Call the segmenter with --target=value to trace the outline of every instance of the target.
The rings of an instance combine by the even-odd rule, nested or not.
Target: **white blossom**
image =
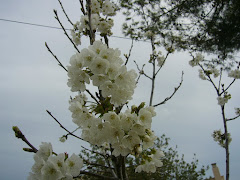
[[[35,155],[35,156],[39,156],[38,157],[43,159],[45,162],[49,157],[50,155],[51,157],[53,150],[52,152],[52,147],[51,143],[42,142],[42,144],[41,144],[39,149]]]
[[[224,104],[228,102],[228,98],[223,97],[219,96],[218,98],[217,96],[218,104],[221,106],[225,105]]]
[[[102,11],[103,15],[105,15],[112,16],[116,14],[116,8],[115,4],[114,4],[108,0],[106,0],[103,2]]]
[[[74,177],[79,175],[80,173],[80,169],[81,169],[83,165],[83,161],[80,157],[73,153],[70,158],[69,157],[66,161],[66,164],[69,170],[71,175]]]
[[[199,75],[200,79],[205,80],[207,80],[207,78],[203,71],[204,70],[199,69]]]
[[[63,175],[56,165],[57,164],[52,163],[54,162],[48,161],[46,163],[41,170],[42,174],[42,179],[47,180],[56,180],[61,178],[64,177]]]
[[[228,75],[228,77],[231,77],[236,79],[240,79],[240,70],[238,69],[234,70],[231,70]]]

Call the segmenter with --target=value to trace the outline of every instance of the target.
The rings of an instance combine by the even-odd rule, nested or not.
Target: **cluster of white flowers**
[[[205,74],[202,69],[199,69],[199,78],[203,80],[207,80],[207,78]]]
[[[36,154],[34,156],[35,163],[32,167],[32,171],[27,179],[32,180],[73,180],[73,178],[78,176],[83,165],[83,160],[78,156],[74,154],[71,155],[71,157],[67,157],[67,155],[62,153],[57,155],[53,155],[52,144],[43,142]]]
[[[219,96],[218,98],[217,96],[218,103],[221,107],[222,106],[228,102],[228,98],[226,98]]]
[[[135,172],[140,172],[142,171],[155,173],[157,167],[161,167],[163,164],[161,160],[162,157],[164,157],[164,155],[162,151],[157,150],[153,149],[150,153],[144,156],[143,155],[142,164],[138,166],[135,170]]]
[[[240,79],[240,70],[238,69],[234,70],[231,70],[228,75],[228,76],[236,79]]]
[[[109,16],[113,16],[116,14],[117,6],[108,0],[104,1],[94,0],[92,0],[91,5],[91,28],[93,32],[100,32],[101,35],[110,35],[112,34],[111,29],[114,25],[113,20],[112,18],[109,18]],[[81,41],[80,40],[80,34],[84,34],[85,35],[89,34],[88,32],[90,29],[89,22],[89,18],[88,14],[81,16],[81,19],[74,24],[74,30],[71,31],[72,39],[76,44],[77,45],[79,45]]]
[[[148,148],[153,146],[156,137],[151,129],[152,117],[156,115],[153,107],[149,107],[141,108],[138,113],[127,110],[123,113],[116,114],[115,112],[111,111],[107,112],[101,117],[96,117],[92,112],[91,114],[85,106],[85,100],[81,97],[85,97],[82,95],[77,96],[77,97],[70,101],[70,108],[69,108],[72,113],[73,122],[79,126],[82,130],[82,138],[87,141],[93,144],[100,146],[105,143],[111,144],[113,149],[113,155],[118,156],[120,155],[125,156],[131,153],[134,154],[140,154],[144,150]]]
[[[223,97],[219,96],[218,98],[217,96],[218,103],[221,107],[222,106],[227,103],[230,98],[231,100],[231,94],[227,94],[227,92]]]
[[[215,79],[216,78],[220,75],[220,74],[218,69],[212,67],[208,68],[208,69],[204,71],[201,69],[199,69],[199,78],[203,80],[207,80],[207,77],[211,75],[213,75]]]
[[[199,63],[200,62],[204,60],[204,57],[201,55],[203,54],[197,53],[195,58],[193,60],[189,61],[189,65],[193,67],[198,65]]]
[[[141,156],[141,153],[148,152],[147,155],[142,155],[142,164],[137,168],[136,172],[146,171],[147,172],[155,172],[156,168],[163,165],[160,159],[163,155],[162,151],[158,151],[154,149],[150,151],[146,151],[153,146],[156,137],[151,129],[152,118],[156,115],[153,107],[143,107],[145,106],[133,107],[130,111],[129,109],[124,112],[118,112],[119,108],[132,98],[136,84],[137,73],[133,70],[128,71],[123,61],[120,57],[121,52],[117,49],[108,48],[106,44],[104,44],[100,41],[95,41],[93,44],[72,56],[70,60],[70,64],[67,68],[69,78],[67,83],[73,92],[81,92],[75,98],[70,100],[70,104],[69,109],[72,113],[73,122],[82,130],[81,134],[81,138],[93,145],[96,145],[104,150],[104,153],[115,156],[127,156],[131,154],[135,156]],[[92,0],[91,5],[91,29],[94,33],[97,31],[101,33],[101,36],[107,35],[111,35],[111,29],[113,25],[113,21],[109,16],[114,16],[117,9],[115,5],[108,0],[104,1],[98,0]],[[90,30],[89,21],[89,17],[86,13],[74,26],[75,31],[71,34],[76,45],[80,43],[79,32],[87,36]],[[86,89],[86,85],[91,83],[98,88],[97,97],[99,101],[96,106],[94,105],[89,108],[87,98],[83,93]],[[162,66],[166,59],[159,53],[154,53],[154,57],[158,62],[158,66]],[[63,142],[67,139],[63,136],[59,139]]]
[[[102,92],[102,97],[111,97],[111,103],[117,106],[125,103],[132,98],[133,93],[136,86],[136,80],[137,75],[134,70],[127,71],[126,65],[123,65],[123,61],[120,57],[120,51],[117,49],[106,48],[108,47],[100,41],[96,41],[88,48],[84,49],[79,53],[72,56],[70,60],[70,66],[68,66],[68,77],[69,75],[68,85],[73,92],[80,91],[84,91],[86,87],[85,83],[89,84],[91,79],[94,86],[97,86]]]

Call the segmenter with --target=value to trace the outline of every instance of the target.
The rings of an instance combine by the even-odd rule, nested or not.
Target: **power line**
[[[31,23],[19,21],[14,20],[4,19],[0,18],[1,21],[11,22],[16,23],[29,25],[42,27],[56,29],[60,29],[62,28],[52,26],[37,24]],[[67,29],[65,30],[69,30],[71,29]]]
[[[2,21],[16,23],[27,25],[42,27],[46,28],[57,29],[63,29],[59,27],[45,25],[32,23],[20,21],[5,19],[0,18],[0,21]],[[114,35],[110,36],[113,37],[118,38],[131,40],[131,38],[123,37],[119,36],[115,36]],[[72,29],[65,28],[65,30],[69,30],[68,31]]]

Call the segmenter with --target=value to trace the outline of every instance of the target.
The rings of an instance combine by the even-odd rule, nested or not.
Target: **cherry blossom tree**
[[[34,163],[28,179],[32,180],[45,179],[75,179],[79,178],[83,175],[93,176],[105,179],[128,179],[126,158],[130,156],[137,158],[139,163],[135,168],[136,173],[143,172],[141,171],[154,173],[158,167],[163,166],[162,159],[164,153],[159,149],[154,146],[154,142],[157,138],[151,128],[152,118],[156,116],[155,107],[163,104],[173,97],[183,83],[183,73],[180,82],[169,97],[160,102],[154,104],[153,99],[154,99],[155,83],[156,77],[170,54],[174,52],[174,48],[170,45],[166,50],[166,55],[156,49],[154,35],[151,31],[145,33],[145,38],[151,41],[152,52],[147,62],[152,66],[152,74],[150,75],[144,72],[145,63],[141,69],[137,63],[138,74],[133,70],[128,70],[127,66],[131,53],[131,48],[128,55],[124,55],[127,60],[122,59],[120,50],[109,47],[109,41],[108,37],[112,35],[111,29],[114,24],[113,17],[119,9],[116,4],[108,0],[104,1],[98,0],[79,0],[82,14],[79,21],[73,23],[68,16],[60,0],[58,0],[66,17],[73,27],[70,36],[67,32],[58,16],[58,12],[54,10],[55,17],[67,37],[77,52],[70,59],[69,65],[65,67],[59,60],[46,43],[46,47],[67,74],[68,78],[67,84],[70,88],[72,92],[76,92],[76,96],[70,99],[69,104],[69,109],[72,114],[72,120],[76,125],[76,129],[72,131],[65,128],[58,119],[53,116],[51,112],[47,110],[47,112],[67,133],[60,138],[60,141],[64,142],[68,136],[72,136],[88,143],[97,148],[97,153],[101,155],[105,161],[105,165],[106,171],[110,173],[107,177],[100,174],[102,173],[87,171],[94,165],[88,163],[82,158],[75,154],[69,155],[66,153],[54,153],[51,143],[43,142],[38,149],[30,143],[18,127],[13,127],[16,137],[21,139],[28,144],[30,148],[24,148],[25,151],[34,152]],[[144,102],[138,105],[133,105],[129,108],[129,103],[132,98],[134,91],[141,76],[144,76],[152,82],[150,93],[149,106]],[[89,47],[79,50],[82,35],[89,37]],[[96,93],[89,90],[90,86],[96,87]]]

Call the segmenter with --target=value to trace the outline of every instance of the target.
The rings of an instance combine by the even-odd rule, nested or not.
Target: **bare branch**
[[[88,160],[84,159],[83,160],[84,162],[89,165],[93,166],[97,166],[102,167],[108,169],[114,169],[114,168],[106,166],[101,164],[89,162]]]
[[[176,87],[175,87],[174,91],[169,97],[165,98],[165,100],[160,103],[153,105],[153,107],[157,107],[158,106],[164,104],[173,97],[178,90],[181,86],[183,82],[183,78],[184,72],[182,72],[181,80],[180,84]]]
[[[55,118],[51,113],[52,112],[50,112],[47,110],[46,110],[49,115],[60,125],[60,127],[69,133],[69,135],[73,136],[81,140],[85,141],[85,140],[78,136],[77,136],[68,130]]]
[[[100,104],[93,94],[87,89],[86,88],[87,93],[95,100],[97,104]]]
[[[36,153],[38,150],[29,142],[21,131],[17,126],[13,126],[12,128],[15,133],[15,136],[20,139],[22,139],[22,141],[23,141],[30,147],[32,148],[30,149],[26,148],[22,149],[25,151],[32,152]]]
[[[46,46],[48,50],[57,61],[59,64],[58,65],[62,67],[67,73],[68,71],[67,70],[59,60],[55,54],[53,54],[53,53],[45,41],[45,46]]]
[[[152,80],[152,78],[146,74],[144,72],[142,67],[142,69],[141,71],[138,65],[134,59],[134,62],[136,65],[139,72],[139,74],[143,75],[151,80]],[[144,64],[143,67],[145,66]]]
[[[91,10],[91,0],[87,0],[86,3],[87,1],[87,8],[88,14],[88,18],[89,22],[88,20],[89,30],[90,44],[92,45],[95,40],[95,33],[93,32],[91,18],[91,13],[92,15]]]
[[[65,15],[67,19],[72,26],[74,25],[70,19],[69,18],[66,12],[65,11],[63,6],[60,0],[58,0],[59,3],[63,11],[63,12]]]
[[[165,63],[165,62],[168,57],[170,53],[171,52],[168,52],[164,59],[163,63],[162,64],[159,68],[155,74],[156,76],[162,68]]]
[[[235,81],[237,79],[233,79],[233,81],[229,84],[227,88],[223,90],[220,94],[221,95],[227,91]]]
[[[129,50],[129,51],[128,55],[124,56],[126,57],[126,61],[125,64],[126,66],[128,62],[131,55],[132,50],[133,46],[133,44],[134,40],[132,38],[131,46]]]
[[[81,5],[81,10],[84,15],[86,15],[85,8],[84,7],[83,0],[79,0],[79,1]]]
[[[76,49],[79,54],[80,52],[77,47],[73,41],[69,36],[66,31],[59,18],[56,10],[54,10],[55,17],[58,22],[63,30],[64,32],[64,33],[73,45],[75,49]]]
[[[83,146],[81,146],[82,148],[93,153],[100,155],[104,157],[107,156],[103,154],[93,150],[91,150]]]
[[[239,116],[240,118],[240,113],[239,115],[233,118],[227,119],[225,120],[227,121],[231,121],[237,119]]]
[[[219,80],[218,88],[220,91],[220,87],[222,78],[222,69],[221,67]]]
[[[87,171],[80,171],[80,174],[85,174],[86,175],[98,177],[102,179],[109,179],[114,180],[118,180],[118,178],[112,177],[110,177],[102,175]],[[77,176],[80,177],[82,176]]]

